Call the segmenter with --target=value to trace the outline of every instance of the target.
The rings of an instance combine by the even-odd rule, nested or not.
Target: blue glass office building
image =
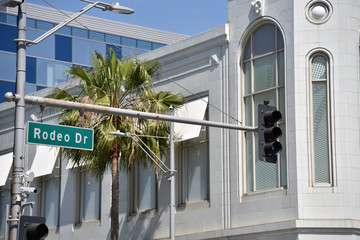
[[[135,56],[183,39],[188,36],[116,22],[88,16],[81,16],[77,21],[69,24],[37,45],[32,46],[27,48],[27,56],[26,63],[27,67],[26,80],[26,95],[47,87],[56,85],[67,80],[66,70],[73,65],[87,66],[91,65],[91,60],[94,50],[106,55],[111,47],[116,51],[119,58],[126,56]],[[17,38],[17,8],[3,8],[0,15],[0,103],[4,102],[3,95],[8,91],[15,92],[16,69],[16,44],[12,41]],[[41,35],[52,28],[58,23],[68,18],[56,10],[49,8],[32,4],[28,4],[27,35],[27,40],[34,40]]]

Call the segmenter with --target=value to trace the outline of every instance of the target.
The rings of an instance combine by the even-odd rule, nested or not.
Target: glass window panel
[[[16,79],[16,54],[15,54],[0,52],[0,79],[3,79],[15,81]]]
[[[105,41],[105,34],[100,32],[90,31],[89,32],[89,39],[95,40],[103,42]]]
[[[83,203],[83,221],[86,221],[99,219],[100,205],[100,181],[92,177],[89,172],[82,172],[84,175],[83,180],[84,178],[83,186],[84,190]]]
[[[38,44],[38,52],[37,52],[39,57],[47,58],[51,59],[55,59],[55,36],[53,35],[51,35],[42,41]],[[43,32],[38,32],[39,37],[42,33]]]
[[[51,179],[46,181],[45,184],[45,203],[44,216],[46,219],[46,223],[48,227],[57,227],[58,225],[58,220],[59,200],[59,190],[60,192],[59,186],[60,182],[60,178],[54,178],[56,179]]]
[[[4,97],[5,93],[10,92],[15,93],[15,82],[11,82],[3,81],[0,80],[0,87],[1,85],[0,92],[0,103],[5,102],[5,101]]]
[[[26,81],[27,83],[31,83],[36,84],[36,58],[30,57],[26,57]]]
[[[275,26],[271,24],[266,24],[257,30],[253,35],[253,45],[254,43],[253,49],[254,47],[253,52],[254,56],[258,56],[264,54],[275,51],[276,47],[275,40]]]
[[[247,126],[251,126],[253,125],[252,120],[252,97],[248,97],[246,98],[245,99],[245,118],[246,116],[245,121],[245,125]]]
[[[151,209],[154,209],[156,206],[156,197],[155,195],[156,191],[155,170],[151,168],[151,164],[148,164],[148,167],[146,168],[141,164],[139,164],[139,211],[143,211]]]
[[[75,64],[76,63],[83,65],[87,65],[90,63],[90,59],[89,42],[88,40],[76,38],[73,38],[72,41],[73,48],[72,49],[72,60]]]
[[[26,93],[25,94],[27,95],[37,91],[36,85],[28,84],[26,84]]]
[[[89,32],[87,31],[89,30],[77,28],[73,27],[72,30],[72,35],[74,36],[88,39]]]
[[[246,134],[245,132],[246,151],[246,180],[247,178],[246,184],[247,184],[246,188],[248,192],[253,191],[254,189],[254,181],[253,156],[253,133],[249,132],[247,132]]]
[[[167,45],[164,44],[156,43],[153,43],[153,48],[154,50],[160,48]]]
[[[276,54],[271,54],[273,55],[268,56],[255,60],[254,61],[254,92],[255,92],[267,89],[276,86]]]
[[[70,36],[72,35],[72,28],[68,26],[63,26],[65,27],[60,28],[56,33]]]
[[[187,148],[187,164],[188,174],[187,178],[188,198],[188,202],[198,201],[207,199],[207,176],[208,172],[207,165],[207,143],[202,143],[200,144],[192,145]]]
[[[27,24],[27,31],[28,29],[29,28],[36,29],[36,20],[35,19],[27,18],[26,22]]]
[[[251,92],[252,86],[251,82],[252,83],[251,79],[252,81],[251,66],[251,62],[249,61],[250,62],[246,62],[244,63],[245,79],[245,92],[246,94],[250,94],[252,91]]]
[[[109,57],[110,57],[110,49],[113,49],[115,51],[116,55],[117,58],[120,59],[122,58],[122,54],[121,47],[117,46],[109,45],[107,43],[106,48],[106,56]]]
[[[119,36],[108,34],[104,35],[106,36],[106,42],[118,45],[121,45],[121,37]]]
[[[72,64],[63,63],[57,62],[55,62],[55,81],[54,85],[56,85],[65,81],[69,80],[69,76],[67,70],[69,70],[72,65]]]
[[[327,77],[327,68],[326,66],[327,62],[325,58],[326,57],[318,56],[312,60],[312,78],[315,79],[326,79]]]
[[[276,101],[276,92],[277,91],[274,90],[270,91],[255,95],[254,100],[254,108],[257,113],[258,105],[260,104],[264,104],[264,101],[269,101],[269,105],[272,106],[277,106]],[[255,120],[255,126],[259,125],[258,124],[257,120],[258,121],[257,117],[253,120]]]
[[[72,38],[70,37],[59,35],[55,35],[55,58],[56,60],[60,60],[70,62],[72,61]]]
[[[37,85],[36,90],[39,91],[45,88],[46,87],[38,86]]]
[[[285,88],[283,87],[284,88],[279,88],[279,110],[282,114],[282,120],[281,118],[280,122],[284,122],[286,121],[285,106]]]
[[[122,56],[128,57],[132,57],[136,55],[136,50],[132,48],[130,48],[122,47]]]
[[[9,204],[9,207],[10,209],[11,195],[10,189],[7,190],[2,190],[0,193],[0,217],[0,237],[4,237],[5,233],[4,231],[5,229],[5,223],[6,225],[5,216],[8,215],[10,214],[8,213],[6,213],[6,205]]]
[[[52,23],[39,20],[37,20],[37,28],[38,30],[47,31],[53,28],[54,26],[54,24]]]
[[[328,123],[327,100],[327,89],[326,82],[313,82],[313,129],[314,147],[315,181],[318,183],[330,183],[330,177],[329,168],[330,170],[329,161],[329,150],[328,127]]]
[[[138,48],[148,50],[152,50],[152,43],[148,41],[138,40]]]
[[[256,158],[256,189],[258,190],[278,187],[278,166],[277,164],[261,161]]]
[[[277,30],[277,49],[280,50],[278,49],[283,49],[284,47],[284,41],[283,36],[280,30],[278,28]]]
[[[251,40],[249,39],[247,44],[246,45],[244,53],[244,60],[247,60],[251,58]]]
[[[2,24],[0,24],[0,35],[1,33],[0,42],[0,50],[12,52],[16,53],[16,44],[12,41],[17,38],[17,28],[15,27]]]
[[[91,62],[90,60],[90,65],[92,65],[92,57],[94,53],[94,51],[96,51],[101,54],[104,55],[106,55],[106,44],[104,43],[97,42],[93,41],[89,41],[90,58]]]
[[[281,182],[281,186],[287,186],[287,163],[286,152],[286,148],[284,147],[280,153],[280,172]],[[280,124],[279,127],[280,127],[282,131],[282,135],[280,138],[280,142],[282,146],[286,145],[286,131],[285,124]]]
[[[136,39],[129,38],[125,37],[122,37],[122,45],[132,47],[137,47],[136,40]]]
[[[37,44],[33,44],[32,46],[26,48],[26,54],[31,56],[37,56],[37,46],[38,46]],[[36,30],[27,29],[27,39],[31,40],[35,40],[36,39],[38,35]]]
[[[278,52],[278,76],[279,86],[284,86],[285,84],[285,74],[284,57],[284,52],[282,51],[280,52]]]
[[[37,59],[37,84],[47,86],[53,86],[54,84],[54,62],[52,61],[40,59]]]

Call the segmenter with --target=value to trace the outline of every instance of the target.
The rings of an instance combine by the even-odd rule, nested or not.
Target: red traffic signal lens
[[[282,117],[282,115],[279,110],[275,110],[271,111],[266,111],[263,116],[265,126],[266,125],[272,125],[279,121]]]

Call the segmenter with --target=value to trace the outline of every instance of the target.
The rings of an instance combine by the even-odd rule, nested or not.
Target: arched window
[[[244,76],[243,97],[245,108],[245,124],[248,126],[257,126],[257,112],[258,104],[262,104],[267,100],[271,106],[276,106],[281,112],[283,116],[279,125],[283,133],[281,140],[283,146],[283,150],[279,156],[276,164],[260,161],[258,155],[257,132],[245,132],[245,171],[246,181],[245,192],[251,192],[264,189],[276,188],[286,186],[287,179],[286,168],[287,170],[285,147],[285,81],[284,58],[284,42],[282,34],[278,27],[268,23],[256,29],[249,37],[245,46],[242,62]]]
[[[331,148],[330,134],[330,130],[329,85],[329,63],[328,58],[325,54],[317,53],[310,58],[310,86],[311,120],[311,132],[312,152],[313,174],[313,184],[332,184]]]

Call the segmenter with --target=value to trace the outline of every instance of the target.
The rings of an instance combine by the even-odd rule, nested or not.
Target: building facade
[[[360,138],[360,114],[359,55],[360,3],[353,0],[281,0],[269,1],[229,0],[228,5],[228,23],[211,30],[141,55],[139,59],[154,59],[162,63],[162,74],[155,81],[156,89],[182,93],[187,99],[187,117],[207,119],[213,121],[257,127],[257,105],[266,101],[280,110],[283,116],[279,124],[283,134],[281,138],[283,149],[275,164],[258,160],[257,133],[208,127],[203,127],[186,132],[177,131],[181,138],[176,145],[176,203],[175,230],[177,239],[302,239],[359,239],[360,201],[359,178]],[[68,161],[41,146],[26,145],[28,169],[40,172],[32,184],[41,188],[41,192],[31,198],[37,200],[32,213],[47,217],[47,224],[51,227],[49,239],[109,239],[110,217],[110,174],[106,174],[100,182],[91,178],[81,167],[67,168]],[[120,179],[120,239],[167,239],[169,235],[169,184],[166,174],[160,172],[158,177],[153,169],[136,166],[131,173],[122,173]],[[2,103],[0,109],[2,139],[12,139],[13,103]],[[57,123],[56,111],[46,108],[42,113],[43,122]],[[44,167],[38,168],[32,163],[44,158],[46,153],[47,159],[52,159],[52,167],[46,172]],[[11,153],[12,141],[0,142],[1,158]],[[27,120],[31,120],[31,114],[40,116],[40,108],[28,106]],[[36,94],[44,96],[51,90],[44,89]],[[2,190],[1,203],[7,200]]]
[[[78,65],[87,67],[91,65],[92,58],[92,54],[96,51],[104,55],[108,54],[110,47],[116,51],[119,58],[127,56],[135,56],[181,40],[188,36],[143,27],[106,20],[88,16],[82,16],[72,22],[38,44],[27,47],[27,58],[26,93],[29,94],[47,87],[51,87],[68,80],[68,76],[66,72],[71,66]],[[0,13],[0,32],[1,36],[0,51],[0,82],[2,86],[0,94],[2,96],[8,91],[14,92],[15,88],[16,66],[16,44],[12,41],[17,38],[17,8],[4,8]],[[60,12],[55,9],[32,4],[28,4],[27,29],[27,40],[34,40],[74,13],[68,12]],[[3,97],[0,102],[4,102]]]

